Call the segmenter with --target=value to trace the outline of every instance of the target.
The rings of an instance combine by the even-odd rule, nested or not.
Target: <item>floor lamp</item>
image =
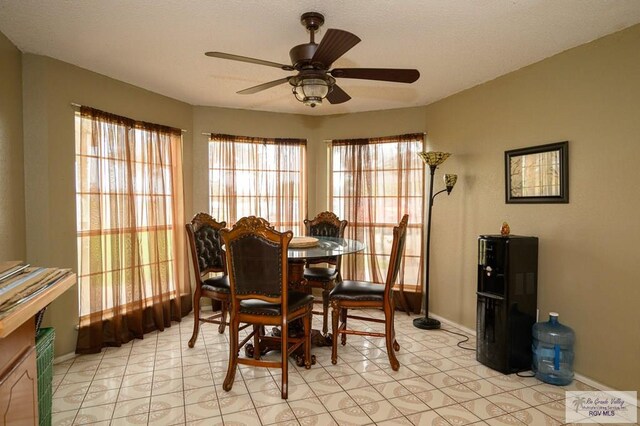
[[[436,168],[446,160],[450,155],[450,153],[440,152],[421,152],[419,154],[422,159],[430,168],[430,186],[429,193],[428,216],[425,255],[425,273],[424,298],[425,314],[423,318],[417,318],[413,320],[413,325],[418,328],[423,329],[439,329],[441,324],[438,320],[428,317],[429,311],[429,272],[430,244],[431,230],[432,208],[435,197],[445,191],[450,194],[457,180],[457,175],[453,174],[445,174],[444,179],[446,188],[433,194],[434,176]]]

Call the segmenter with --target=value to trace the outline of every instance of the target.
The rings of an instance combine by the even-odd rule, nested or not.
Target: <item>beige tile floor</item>
[[[411,317],[399,312],[395,320],[401,367],[396,373],[390,370],[383,339],[349,336],[346,347],[340,346],[337,366],[330,363],[330,348],[312,348],[318,362],[309,370],[290,364],[288,401],[280,398],[280,369],[240,367],[231,392],[222,389],[228,358],[228,333],[218,334],[216,325],[203,324],[196,346],[190,350],[187,345],[193,326],[192,314],[162,332],[156,332],[117,348],[107,348],[99,354],[82,356],[54,365],[53,425],[93,424],[108,425],[147,424],[160,425],[417,425],[558,425],[564,423],[564,389],[542,383],[535,379],[502,374],[481,365],[475,360],[475,352],[457,348],[456,343],[462,338],[442,331],[427,331],[414,328]],[[365,328],[379,325],[353,320],[349,326]],[[588,385],[575,381],[566,390],[588,389]],[[379,312],[363,311],[363,314],[382,316]],[[465,345],[474,348],[475,344],[472,337]],[[320,327],[319,318],[314,318],[314,326]],[[446,329],[460,331],[445,325]]]

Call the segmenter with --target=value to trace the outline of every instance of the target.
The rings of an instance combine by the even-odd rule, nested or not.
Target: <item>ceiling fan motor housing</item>
[[[301,15],[301,23],[310,33],[310,41],[311,42],[294,46],[289,53],[292,65],[295,69],[299,71],[304,68],[309,68],[311,59],[314,55],[317,49],[318,45],[315,41],[315,33],[324,23],[324,16],[317,12],[307,12]]]
[[[290,50],[289,55],[292,63],[295,70],[302,70],[305,66],[310,65],[310,61],[314,54],[319,44],[313,43],[306,43],[295,46]]]

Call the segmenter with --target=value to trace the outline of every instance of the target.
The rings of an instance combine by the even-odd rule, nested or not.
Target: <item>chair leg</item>
[[[304,330],[304,340],[305,338],[304,347],[304,363],[306,369],[310,369],[311,365],[311,332],[312,312],[312,307],[309,308],[309,313],[305,315],[303,320]]]
[[[221,302],[221,311],[220,322],[218,330],[220,334],[223,334],[225,330],[228,306],[228,302]]]
[[[261,331],[264,327],[260,325],[253,325],[254,335],[254,348],[253,357],[256,361],[260,359],[260,344]]]
[[[192,335],[188,343],[188,348],[193,348],[198,337],[199,331],[200,304],[200,291],[197,287],[194,293],[193,305],[194,317],[194,327]]]
[[[393,347],[395,351],[399,351],[400,350],[400,346],[396,339],[395,330],[395,323],[394,319],[395,313],[395,307],[392,298],[390,307],[391,317],[391,326],[393,341]]]
[[[338,319],[340,307],[338,301],[332,301],[331,305],[332,307],[332,350],[331,361],[333,365],[337,364],[337,344],[339,332],[339,328],[338,327],[339,323]]]
[[[387,352],[389,360],[392,370],[397,371],[400,365],[398,360],[395,354],[396,349],[395,348],[397,344],[395,337],[394,322],[394,314],[393,307],[385,306],[385,339]]]
[[[347,308],[342,308],[340,311],[340,317],[341,327],[342,325],[346,331],[347,327]],[[341,343],[344,347],[346,344],[347,339],[347,335],[346,333],[342,333],[341,338]]]
[[[232,387],[234,382],[237,365],[238,358],[239,321],[236,321],[235,318],[231,318],[230,325],[230,333],[229,337],[230,341],[230,348],[228,368],[223,384],[223,389],[226,391],[230,391]]]
[[[281,328],[281,362],[282,366],[281,389],[281,399],[288,399],[288,335],[288,327],[285,323]]]
[[[326,336],[328,331],[329,297],[330,288],[329,287],[329,283],[323,283],[322,299],[323,309],[323,325],[322,332],[323,336]]]

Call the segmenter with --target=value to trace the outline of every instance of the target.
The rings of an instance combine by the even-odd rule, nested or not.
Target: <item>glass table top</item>
[[[306,248],[288,248],[288,259],[306,259],[333,256],[344,255],[357,252],[363,250],[365,246],[362,242],[355,240],[348,239],[316,236],[319,240],[317,246]]]

